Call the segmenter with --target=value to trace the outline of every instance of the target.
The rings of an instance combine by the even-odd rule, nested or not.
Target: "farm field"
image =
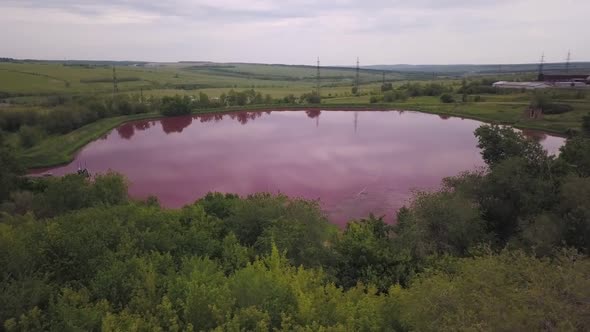
[[[114,97],[147,100],[173,96],[187,96],[195,101],[203,93],[214,101],[234,90],[239,91],[253,90],[267,99],[263,104],[226,107],[205,107],[193,111],[197,113],[235,111],[260,108],[304,107],[307,103],[299,97],[314,92],[317,85],[316,68],[312,66],[297,66],[236,63],[232,64],[189,62],[169,63],[120,63],[36,62],[27,61],[14,63],[0,63],[0,112],[32,112],[42,115],[55,109],[72,108],[74,104],[88,100],[108,100]],[[580,129],[583,117],[590,112],[590,95],[566,93],[559,91],[552,92],[553,102],[569,104],[573,110],[567,113],[546,115],[541,119],[529,119],[523,115],[531,101],[531,92],[459,94],[460,88],[466,82],[491,82],[496,79],[529,78],[533,73],[505,73],[497,77],[486,74],[463,73],[459,76],[451,76],[447,73],[440,74],[364,69],[359,70],[359,89],[355,95],[352,90],[356,80],[355,68],[321,67],[321,104],[312,106],[333,109],[355,107],[410,110],[509,124],[519,128],[531,128],[561,134]],[[9,131],[5,136],[7,141],[17,148],[24,163],[29,168],[67,163],[79,149],[127,120],[160,117],[157,107],[143,114],[121,114],[84,125],[67,132],[45,134],[34,146],[22,147],[19,132]],[[383,79],[396,91],[410,91],[406,89],[435,87],[449,92],[455,102],[442,104],[439,92],[427,95],[409,93],[405,98],[385,101],[381,89]],[[118,93],[113,93],[113,64],[116,71]]]

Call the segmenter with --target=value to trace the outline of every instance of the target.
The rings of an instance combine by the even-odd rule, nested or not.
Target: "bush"
[[[586,135],[590,135],[590,114],[587,115],[583,117],[583,121],[582,128],[584,132]]]
[[[442,94],[440,97],[441,102],[446,103],[451,103],[455,102],[454,97],[450,94],[444,93],[446,94]]]
[[[288,104],[295,104],[297,99],[293,94],[290,94],[284,97],[283,96],[282,102]]]
[[[371,96],[370,99],[370,103],[377,103],[383,101],[383,97],[381,96]]]
[[[384,94],[383,99],[386,103],[387,102],[403,101],[407,100],[407,93],[404,91],[397,90],[395,91],[389,91]]]
[[[304,94],[299,99],[309,104],[320,104],[321,102],[321,96],[314,92],[310,93]]]
[[[569,112],[573,111],[573,107],[571,105],[567,104],[550,103],[544,108],[543,109],[543,113],[548,114],[560,114]]]
[[[38,127],[34,127],[25,125],[20,128],[19,133],[19,138],[21,146],[25,148],[29,148],[39,143],[42,138],[44,133],[42,129]]]
[[[381,87],[381,91],[384,92],[393,90],[393,88],[392,83],[383,83]]]

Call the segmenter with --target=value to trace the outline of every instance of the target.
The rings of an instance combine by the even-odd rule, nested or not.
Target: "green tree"
[[[589,114],[583,117],[583,119],[582,128],[585,135],[590,136],[590,114]]]
[[[127,202],[128,198],[128,184],[126,179],[121,175],[113,172],[109,172],[105,174],[100,174],[95,177],[92,186],[92,199],[93,205],[99,204],[110,205],[119,205]]]
[[[205,93],[203,92],[199,92],[199,94],[198,103],[200,107],[205,108],[210,106],[210,101],[209,96]]]
[[[36,145],[40,142],[43,137],[44,133],[42,129],[38,127],[33,127],[25,125],[20,128],[19,133],[19,137],[20,143],[24,148],[28,148],[32,147]]]
[[[339,284],[347,288],[356,286],[359,282],[376,285],[380,289],[385,291],[389,286],[406,278],[402,274],[403,268],[399,262],[393,244],[394,235],[392,226],[388,225],[380,218],[369,216],[369,218],[349,222],[343,234],[335,244],[335,249],[337,256],[336,274]]]
[[[570,330],[586,330],[590,323],[588,315],[582,314],[590,309],[590,305],[583,300],[590,295],[590,279],[583,277],[590,272],[590,262],[576,254],[566,253],[553,260],[545,259],[536,259],[519,252],[504,251],[500,256],[486,255],[475,258],[461,259],[445,270],[422,275],[419,279],[414,281],[408,290],[399,292],[394,289],[389,292],[396,294],[396,298],[403,308],[400,315],[405,329],[420,331],[442,331],[485,330],[495,331]]]
[[[444,95],[443,93],[440,97],[441,102],[446,103],[454,103],[455,101],[454,97],[450,94],[446,93]]]
[[[397,230],[400,240],[413,247],[413,256],[424,258],[434,254],[450,254],[456,256],[465,256],[469,249],[481,243],[488,241],[489,237],[486,231],[486,225],[480,214],[480,210],[474,202],[458,193],[450,191],[442,191],[434,193],[421,192],[416,194],[410,207],[400,215]]]
[[[14,149],[4,142],[3,134],[0,131],[0,203],[9,197],[10,192],[14,190],[18,187],[20,175],[24,174],[24,171],[17,159]]]
[[[185,96],[176,95],[172,97],[170,96],[166,96],[162,98],[161,113],[166,116],[174,116],[190,114],[192,109],[192,103],[189,96]]]
[[[541,165],[546,163],[548,157],[540,143],[528,138],[511,128],[506,126],[494,125],[482,125],[475,131],[475,135],[478,139],[478,146],[481,150],[482,157],[487,164],[492,167],[500,162],[513,157],[518,157],[523,158],[533,165]]]
[[[560,148],[560,152],[559,159],[564,161],[572,171],[583,177],[587,177],[590,176],[590,140],[580,137],[574,137],[567,140],[565,145]]]

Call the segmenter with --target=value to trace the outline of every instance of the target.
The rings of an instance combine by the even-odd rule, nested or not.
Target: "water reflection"
[[[143,131],[149,129],[153,123],[152,121],[139,121],[134,123],[134,128],[139,131]]]
[[[176,133],[181,133],[186,128],[192,124],[193,117],[189,116],[182,116],[178,117],[167,117],[160,120],[162,127],[163,131],[167,134]]]
[[[119,136],[123,139],[124,139],[128,140],[132,138],[135,132],[135,128],[133,123],[126,123],[116,128],[116,130]]]
[[[315,110],[309,110],[305,111],[308,117],[312,119],[319,117],[321,113],[321,110],[313,109]]]
[[[541,142],[547,139],[547,135],[544,133],[539,131],[527,129],[522,129],[522,134],[527,137],[532,139],[538,142]]]

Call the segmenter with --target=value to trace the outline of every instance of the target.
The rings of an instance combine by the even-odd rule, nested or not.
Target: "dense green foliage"
[[[481,126],[476,132],[488,169],[446,179],[440,191],[417,193],[412,202],[399,211],[395,225],[373,216],[349,222],[343,231],[330,224],[316,202],[263,193],[245,197],[229,194],[212,193],[181,209],[162,209],[155,199],[134,202],[127,195],[127,183],[120,175],[109,173],[90,179],[73,174],[62,178],[22,179],[12,150],[3,144],[0,150],[3,195],[0,216],[0,329],[8,331],[252,331],[332,331],[557,330],[584,331],[590,329],[590,261],[587,256],[590,245],[590,141],[580,136],[569,140],[558,157],[547,155],[540,145],[507,127]]]
[[[446,103],[451,103],[455,102],[454,98],[451,94],[445,93],[446,94],[442,94],[440,97],[441,102]]]
[[[189,96],[181,96],[177,95],[172,97],[168,96],[163,97],[161,103],[161,113],[166,116],[171,116],[186,115],[191,113],[192,109],[192,102]]]

